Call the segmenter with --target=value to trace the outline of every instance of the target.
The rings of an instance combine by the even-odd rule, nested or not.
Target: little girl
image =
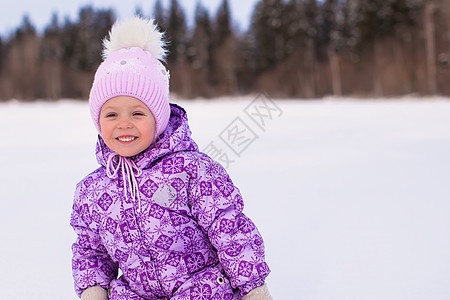
[[[270,271],[265,261],[263,240],[252,221],[243,214],[243,201],[239,191],[234,185],[223,167],[201,152],[193,141],[184,109],[174,104],[169,104],[169,73],[160,61],[166,55],[162,36],[152,21],[136,18],[113,25],[108,40],[104,41],[104,60],[97,70],[89,98],[91,114],[99,135],[96,151],[97,159],[101,166],[81,181],[76,188],[71,224],[79,237],[73,245],[73,272],[76,292],[83,299],[99,300],[108,299],[272,299],[264,282]]]

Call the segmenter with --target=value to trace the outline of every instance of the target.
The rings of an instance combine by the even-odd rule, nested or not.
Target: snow
[[[178,101],[188,111],[193,135],[202,150],[212,142],[233,160],[228,169],[232,179],[242,192],[246,205],[245,211],[258,226],[265,239],[268,262],[272,270],[267,282],[274,299],[331,300],[450,299],[450,100],[445,98],[367,99],[278,100],[274,102],[280,110],[270,115],[267,109],[264,128],[258,127],[245,112],[253,97],[234,99]],[[3,299],[76,299],[71,276],[71,244],[76,237],[68,223],[75,184],[97,166],[94,155],[96,133],[91,121],[86,103],[66,100],[55,103],[26,103],[11,102],[0,104],[0,167],[1,208],[0,213],[0,282]],[[220,137],[238,116],[257,136],[237,157]]]

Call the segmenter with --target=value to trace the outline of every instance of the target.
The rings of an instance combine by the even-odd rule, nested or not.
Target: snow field
[[[450,300],[450,157],[450,101],[444,98],[371,100],[331,99],[304,101],[284,100],[275,102],[283,113],[267,120],[265,131],[261,130],[245,115],[244,110],[253,97],[234,99],[176,101],[187,110],[194,137],[202,150],[212,141],[234,160],[228,169],[231,177],[244,196],[246,214],[252,218],[265,238],[268,262],[272,270],[268,280],[269,288],[275,299],[330,300],[400,300]],[[1,208],[0,213],[0,281],[3,299],[77,299],[73,289],[71,273],[71,244],[76,237],[68,223],[75,184],[97,166],[94,155],[96,132],[90,118],[87,103],[63,100],[56,103],[24,103],[10,102],[0,104],[0,167]],[[259,137],[237,157],[218,137],[236,117],[240,117]]]

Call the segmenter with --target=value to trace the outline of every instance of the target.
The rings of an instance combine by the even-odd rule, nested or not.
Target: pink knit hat
[[[170,115],[169,96],[169,73],[160,60],[164,60],[166,54],[165,45],[162,39],[163,34],[157,30],[152,19],[146,20],[137,17],[123,22],[116,22],[113,26],[109,35],[109,39],[104,40],[103,61],[97,70],[90,93],[89,102],[92,118],[97,129],[100,134],[99,117],[101,109],[105,102],[114,97],[124,95],[134,97],[146,104],[155,118],[157,135],[159,135],[166,129]]]

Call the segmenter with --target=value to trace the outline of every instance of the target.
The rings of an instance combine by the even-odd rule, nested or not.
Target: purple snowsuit
[[[171,104],[171,115],[168,127],[156,143],[145,151],[129,159],[113,154],[100,137],[97,146],[97,160],[102,166],[78,183],[75,194],[71,223],[78,236],[77,240],[73,245],[73,273],[76,291],[79,296],[85,288],[99,285],[109,290],[109,299],[239,299],[254,288],[262,285],[270,271],[264,259],[264,247],[262,238],[252,221],[242,213],[243,201],[239,191],[234,185],[223,167],[201,152],[190,136],[186,113],[181,107]],[[123,275],[117,278],[119,267]]]

